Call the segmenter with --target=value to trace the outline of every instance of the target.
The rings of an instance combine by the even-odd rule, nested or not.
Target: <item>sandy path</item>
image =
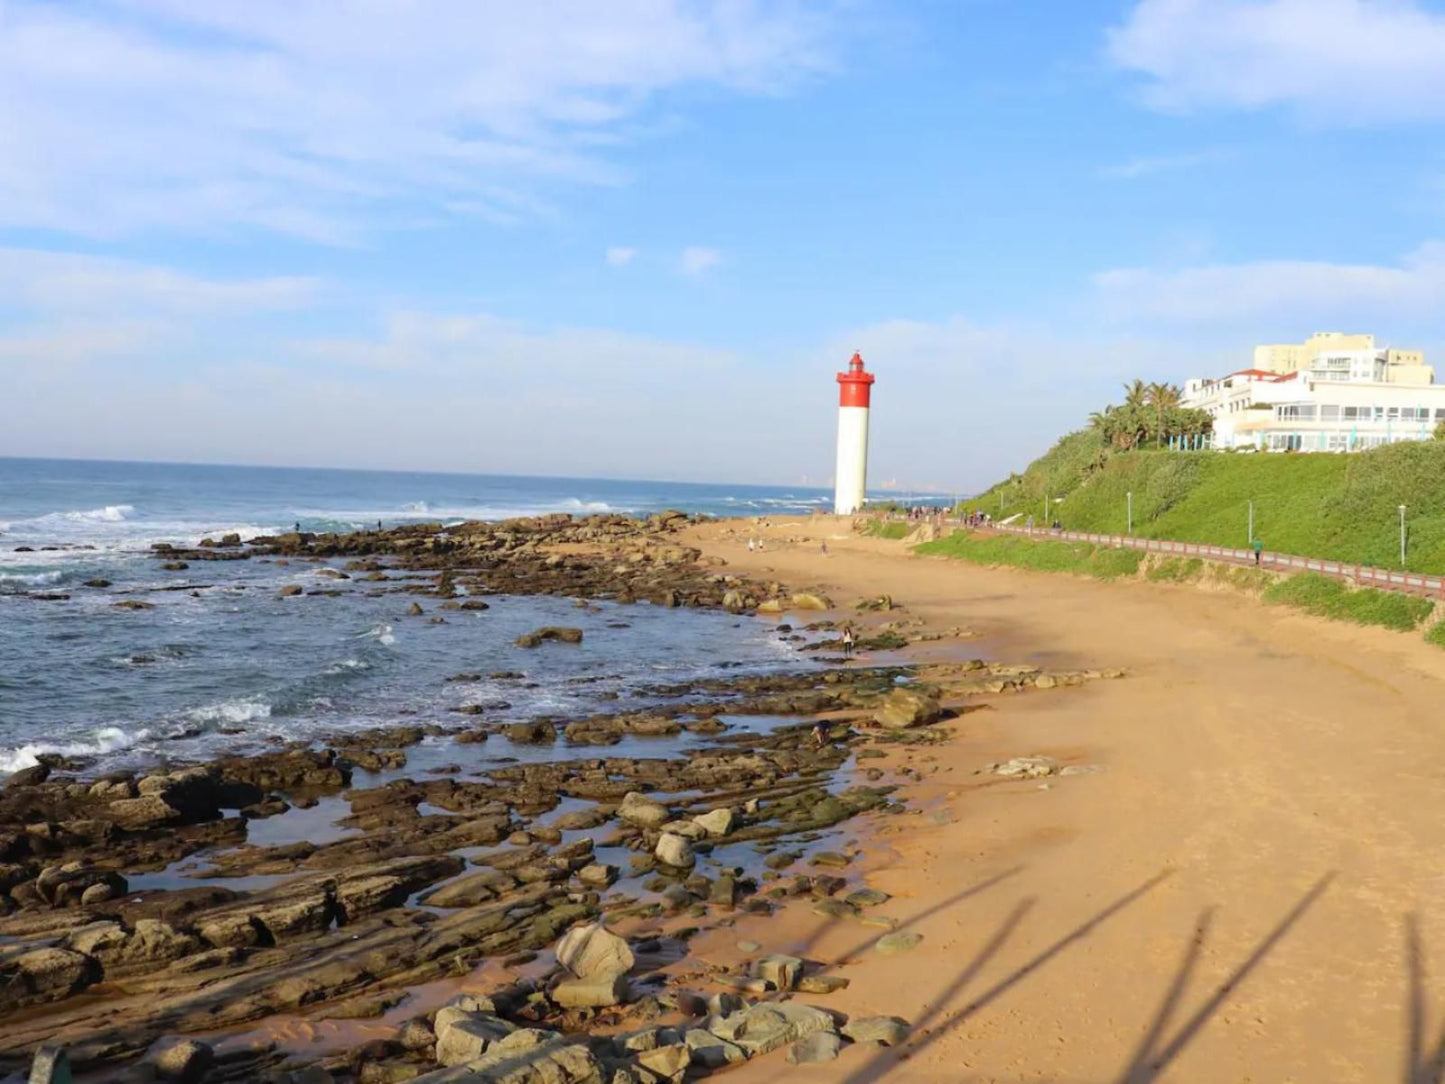
[[[914,755],[914,767],[937,770],[911,791],[927,812],[888,826],[892,848],[869,881],[897,897],[888,908],[926,938],[913,954],[884,958],[866,950],[874,930],[795,916],[791,943],[765,922],[740,921],[736,933],[822,961],[850,960],[851,989],[826,1000],[844,1011],[897,1013],[920,1027],[906,1060],[854,1048],[832,1065],[786,1070],[779,1058],[762,1059],[727,1077],[740,1083],[788,1075],[861,1084],[866,1081],[1435,1081],[1445,1018],[1445,653],[1411,637],[1301,618],[1226,594],[1132,583],[1107,584],[911,557],[900,544],[852,538],[827,519],[771,525],[768,552],[750,556],[735,525],[701,527],[698,543],[752,573],[771,567],[786,582],[824,585],[840,602],[885,591],[936,627],[964,624],[981,632],[977,652],[1006,661],[1129,668],[1128,679],[1009,697],[963,719],[953,744]],[[1033,752],[1105,767],[1102,773],[1038,782],[1000,782],[973,772],[990,761]],[[784,535],[831,536],[826,560],[814,541],[787,546]]]

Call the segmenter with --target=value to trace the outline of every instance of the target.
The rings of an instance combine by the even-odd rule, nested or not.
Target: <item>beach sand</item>
[[[826,589],[841,606],[884,591],[935,629],[965,625],[978,635],[956,647],[1002,661],[1127,670],[1125,679],[997,698],[956,720],[953,743],[894,754],[892,765],[918,768],[923,778],[906,786],[916,813],[880,823],[868,883],[895,896],[885,909],[925,939],[913,952],[883,957],[870,949],[880,931],[794,909],[783,919],[749,919],[698,940],[696,952],[726,956],[731,938],[750,938],[840,969],[852,986],[817,1003],[852,1013],[901,1015],[916,1027],[901,1053],[854,1045],[836,1062],[796,1069],[762,1058],[727,1075],[738,1084],[790,1076],[821,1081],[1437,1081],[1445,996],[1445,652],[1411,636],[1308,619],[1227,592],[989,569],[911,554],[904,544],[851,535],[846,521],[821,517],[756,526],[732,520],[693,529],[693,542],[743,572]],[[1103,770],[1047,780],[1005,781],[979,771],[990,763],[1028,753]],[[764,553],[747,552],[748,534],[768,540]]]

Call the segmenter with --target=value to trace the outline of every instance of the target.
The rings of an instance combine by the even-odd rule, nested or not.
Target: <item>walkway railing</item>
[[[1282,572],[1310,571],[1362,586],[1435,598],[1445,598],[1445,576],[1376,568],[1372,566],[1264,551],[1257,563],[1253,550],[1178,541],[1142,538],[1128,535],[1103,534],[993,523],[987,526],[970,528],[1013,534],[1043,540],[1083,542],[1115,548],[1132,549],[1151,553],[1195,557]],[[924,525],[933,524],[943,527],[969,527],[965,520],[940,516],[911,519],[890,516],[885,518]]]
[[[1404,571],[1394,571],[1357,564],[1265,551],[1260,554],[1259,567],[1281,572],[1310,571],[1357,584],[1391,591],[1445,598],[1445,577]],[[1214,545],[1135,537],[1126,535],[1110,535],[1036,527],[993,524],[987,529],[1046,540],[1080,541],[1098,545],[1172,555],[1198,557],[1253,567],[1256,563],[1253,551]]]

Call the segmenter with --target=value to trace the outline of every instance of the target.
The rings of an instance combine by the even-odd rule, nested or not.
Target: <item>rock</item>
[[[36,1049],[27,1084],[72,1084],[73,1079],[69,1058],[65,1048],[57,1044],[45,1044]]]
[[[838,852],[825,851],[814,854],[809,860],[810,865],[832,868],[844,868],[850,863],[850,858]]]
[[[181,1081],[187,1084],[198,1084],[214,1064],[215,1058],[214,1051],[209,1044],[191,1039],[180,1038],[166,1042],[147,1055],[146,1061],[155,1067],[156,1073],[162,1080]]]
[[[855,1042],[878,1042],[885,1046],[896,1046],[902,1043],[908,1036],[910,1029],[908,1022],[896,1016],[873,1016],[852,1019],[842,1028],[843,1034]]]
[[[992,774],[1006,778],[1029,779],[1046,777],[1055,773],[1057,765],[1051,758],[1040,756],[1011,757],[1008,761],[991,765],[989,769]]]
[[[850,893],[844,898],[847,903],[859,908],[864,908],[878,906],[889,901],[892,897],[887,893],[869,888],[861,888]]]
[[[295,584],[290,584],[282,587],[278,593],[278,597],[293,597],[303,595],[303,586]]]
[[[861,599],[855,603],[855,609],[859,611],[891,611],[894,607],[894,603],[890,595],[884,594],[869,598]]]
[[[124,877],[114,871],[94,868],[77,862],[44,868],[36,879],[35,886],[40,897],[53,907],[66,907],[88,902],[97,903],[124,895],[127,890],[127,883]],[[86,895],[94,889],[102,889],[87,900]]]
[[[789,600],[792,608],[804,610],[828,610],[833,608],[832,601],[825,596],[812,593],[794,593]]]
[[[675,868],[692,868],[695,864],[696,860],[691,842],[681,836],[669,833],[660,836],[654,852],[657,858],[666,864]]]
[[[416,1084],[554,1084],[599,1084],[612,1079],[604,1075],[603,1067],[587,1047],[551,1033],[530,1029],[520,1029],[512,1035],[492,1045],[483,1056],[455,1069],[443,1069],[415,1078]],[[549,1036],[538,1043],[537,1036]]]
[[[768,1053],[784,1045],[795,1037],[792,1025],[774,1005],[758,1005],[726,1017],[710,1030],[719,1037],[738,1045],[749,1057]]]
[[[708,834],[704,828],[692,820],[677,820],[668,822],[659,827],[659,831],[666,834],[678,835],[690,841],[701,840]]]
[[[432,1028],[422,1019],[414,1019],[409,1021],[403,1026],[398,1034],[398,1041],[403,1048],[410,1051],[425,1050],[434,1045],[436,1038]]]
[[[138,831],[179,823],[184,819],[181,811],[171,806],[156,794],[127,799],[121,799],[109,802],[108,815],[117,825],[127,830]]]
[[[734,614],[744,613],[749,608],[749,599],[743,592],[736,589],[730,589],[723,594],[722,605],[727,612]]]
[[[530,720],[506,725],[502,727],[502,731],[509,741],[518,744],[546,744],[556,741],[556,727],[545,720]]]
[[[734,819],[732,810],[724,807],[712,810],[705,814],[694,817],[693,822],[703,829],[708,836],[719,837],[725,836],[731,831]]]
[[[437,1011],[434,1027],[436,1038],[436,1059],[442,1066],[453,1066],[467,1063],[479,1058],[494,1044],[516,1030],[512,1024],[492,1014],[469,1013],[459,1008],[446,1007]]]
[[[668,1081],[681,1081],[691,1061],[690,1048],[684,1042],[663,1046],[659,1046],[652,1050],[640,1053],[635,1057],[636,1064],[658,1078]]]
[[[626,794],[621,805],[617,811],[617,816],[624,821],[643,827],[656,828],[669,820],[671,815],[665,806],[634,790]]]
[[[881,706],[874,713],[875,721],[887,729],[904,729],[928,724],[937,720],[942,715],[937,691],[927,686],[910,685],[894,688],[884,699]]]
[[[683,1040],[690,1053],[692,1063],[710,1070],[720,1069],[746,1060],[747,1055],[740,1047],[705,1030],[697,1028],[687,1030]]]
[[[588,886],[599,888],[608,888],[616,881],[620,871],[617,866],[593,863],[577,871],[576,875],[579,881]]]
[[[583,639],[583,631],[577,628],[563,627],[545,627],[519,637],[515,642],[517,646],[525,648],[535,648],[548,641],[552,641],[571,644],[580,644]]]
[[[623,1003],[627,998],[629,991],[629,984],[625,973],[612,976],[568,979],[557,984],[552,990],[550,996],[558,1006],[569,1009],[609,1007]]]
[[[87,985],[97,977],[93,961],[80,953],[53,947],[45,947],[31,950],[0,962],[0,1017],[16,1008],[63,999]]]
[[[802,971],[803,961],[797,957],[779,954],[773,954],[761,958],[754,963],[752,969],[753,976],[770,982],[780,991],[790,991],[795,988]]]
[[[923,940],[923,935],[913,932],[895,932],[883,936],[874,944],[874,950],[883,955],[893,955],[910,951],[918,946]]]
[[[51,767],[41,762],[31,766],[14,771],[4,782],[4,789],[8,790],[37,785],[45,782],[51,774]]]
[[[830,1032],[818,1031],[792,1044],[787,1051],[787,1061],[792,1064],[810,1064],[830,1061],[837,1058],[841,1049],[841,1041],[838,1035]]]
[[[635,957],[626,940],[607,930],[598,922],[573,928],[556,944],[557,961],[574,976],[580,979],[602,979],[627,974],[635,964]]]
[[[798,992],[813,994],[830,994],[849,987],[850,980],[840,976],[815,975],[802,977],[798,982],[796,988]]]
[[[408,608],[407,613],[410,616],[422,616],[425,612],[418,602],[412,602]]]

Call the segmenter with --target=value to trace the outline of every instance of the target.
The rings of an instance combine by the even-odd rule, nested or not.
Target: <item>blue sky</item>
[[[877,372],[872,480],[973,490],[1027,461],[1134,377],[1177,380],[1244,365],[1254,342],[1299,340],[1315,329],[1362,331],[1445,358],[1445,5],[1434,0],[795,0],[580,0],[189,3],[185,0],[0,0],[0,364],[0,453],[780,482],[830,478],[836,370],[859,347]]]

